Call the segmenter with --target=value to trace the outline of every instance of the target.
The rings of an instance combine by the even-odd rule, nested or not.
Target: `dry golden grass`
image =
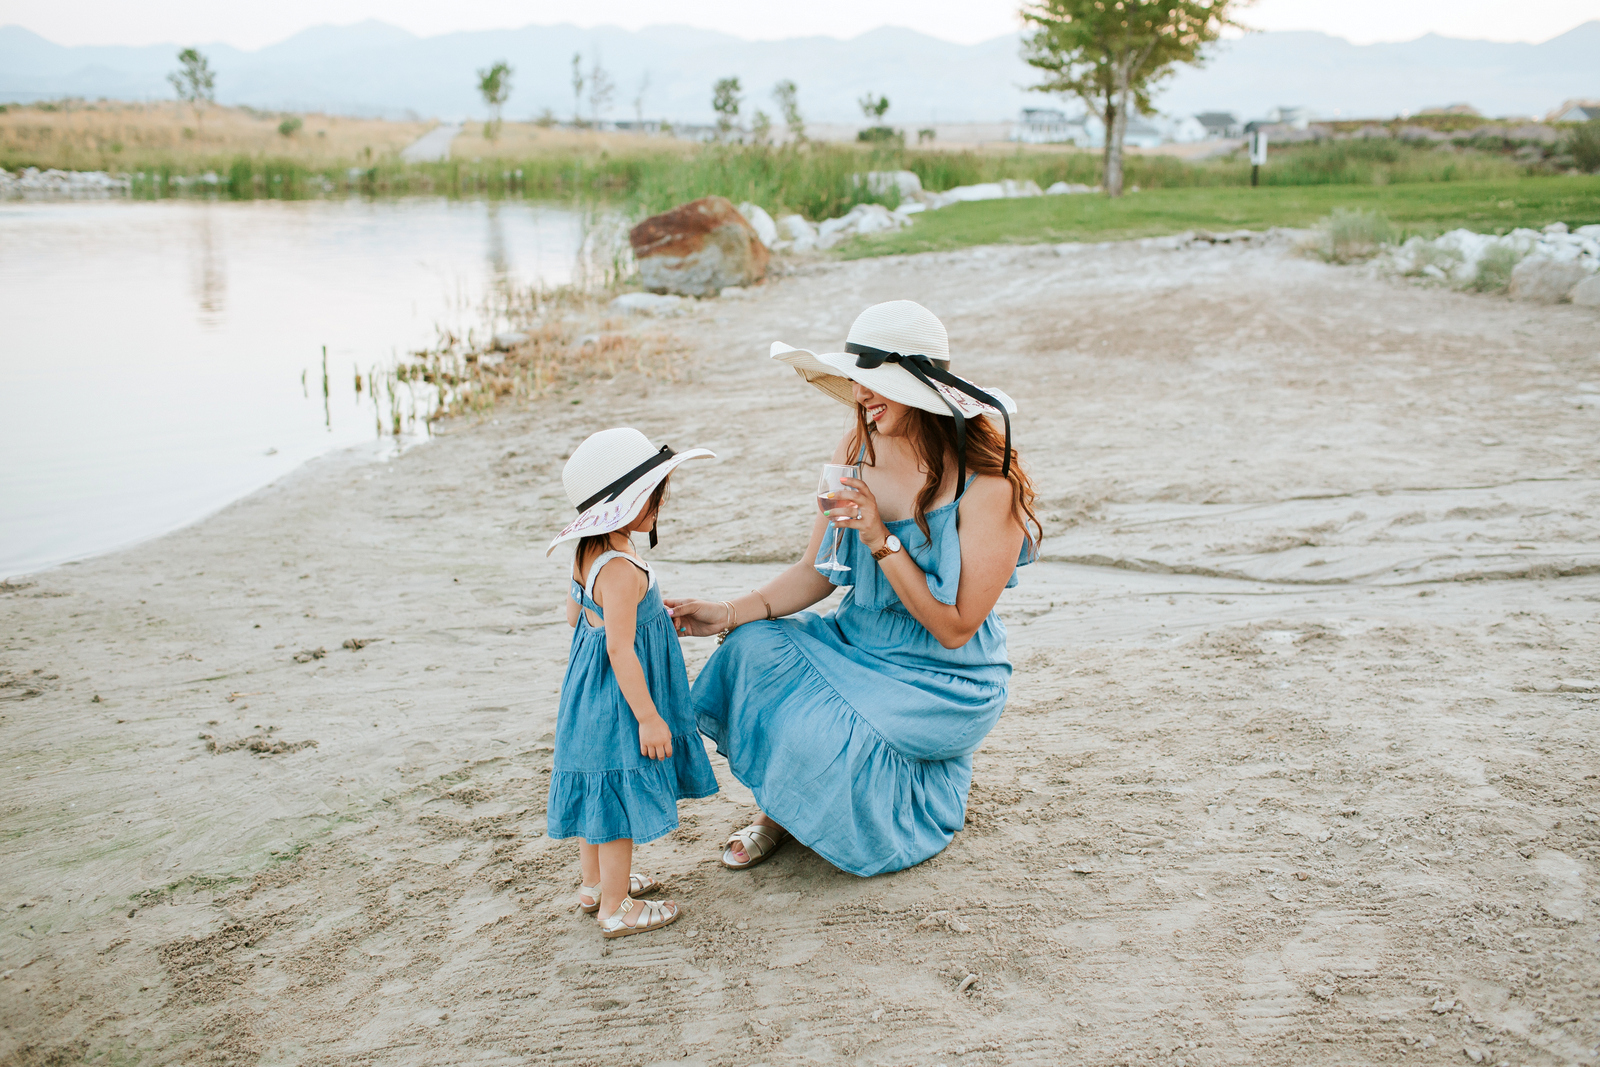
[[[671,154],[688,157],[700,149],[698,143],[665,137],[623,132],[580,130],[556,127],[542,127],[532,123],[504,123],[497,140],[491,141],[483,136],[484,125],[480,123],[468,123],[452,144],[452,158],[464,160],[497,159],[523,160],[546,155],[572,156],[609,154],[634,156],[652,154]]]
[[[395,122],[315,114],[299,115],[303,126],[287,137],[278,131],[284,114],[212,106],[199,116],[188,105],[103,102],[42,107],[13,105],[0,114],[0,167],[34,166],[78,170],[134,171],[165,166],[195,167],[240,156],[285,158],[311,166],[345,163],[361,164],[395,157],[399,151],[432,127],[429,122]]]

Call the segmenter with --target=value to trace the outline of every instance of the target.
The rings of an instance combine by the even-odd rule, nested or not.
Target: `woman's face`
[[[905,416],[910,407],[881,396],[862,384],[852,382],[853,399],[864,411],[867,421],[875,427],[878,433],[888,436],[899,436],[905,426]]]

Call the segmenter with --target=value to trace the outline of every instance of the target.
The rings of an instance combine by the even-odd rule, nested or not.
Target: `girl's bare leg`
[[[599,854],[599,846],[580,841],[580,862],[581,884],[585,886],[593,886],[601,883],[601,868]]]
[[[630,892],[630,875],[633,843],[631,839],[623,839],[596,845],[586,845],[582,847],[595,850],[601,887],[600,909],[597,914],[598,919],[605,920],[613,914]]]

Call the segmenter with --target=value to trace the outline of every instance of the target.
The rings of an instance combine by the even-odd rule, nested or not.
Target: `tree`
[[[859,99],[858,103],[865,117],[876,124],[881,125],[883,117],[891,105],[887,96],[880,96],[875,99],[870,91]]]
[[[186,48],[178,53],[179,69],[168,74],[167,79],[173,86],[180,100],[188,102],[195,111],[197,126],[203,121],[204,106],[215,102],[215,72],[210,68],[208,58],[194,48]]]
[[[592,65],[588,80],[589,88],[589,98],[592,121],[598,127],[601,121],[603,112],[608,109],[614,95],[615,85],[609,73],[603,67],[597,54]]]
[[[1121,196],[1123,183],[1123,149],[1128,120],[1133,113],[1149,109],[1151,87],[1173,73],[1179,64],[1200,65],[1204,60],[1203,50],[1235,23],[1230,16],[1252,0],[1039,0],[1021,11],[1023,19],[1037,28],[1023,40],[1023,59],[1047,76],[1033,91],[1075,95],[1102,118],[1104,126],[1104,185],[1109,196]]]
[[[792,138],[798,142],[804,142],[806,138],[804,120],[798,106],[798,90],[795,82],[791,80],[784,80],[777,83],[772,90],[772,96],[778,104],[784,121]]]
[[[717,115],[717,129],[719,138],[725,139],[736,128],[742,100],[740,80],[736,77],[727,77],[714,82],[712,106]]]
[[[770,117],[762,110],[758,109],[753,112],[751,127],[752,127],[752,139],[757,144],[767,144],[769,141],[772,123]]]
[[[571,62],[571,83],[574,94],[574,103],[573,122],[574,126],[581,126],[582,122],[580,110],[583,89],[586,81],[582,71],[581,61],[581,54],[574,52]]]
[[[487,68],[478,70],[478,91],[491,111],[491,119],[485,126],[484,133],[486,138],[492,141],[497,139],[500,131],[502,110],[510,92],[513,69],[505,60],[499,60]]]
[[[647,69],[641,76],[633,102],[638,128],[642,132],[644,123],[643,114],[645,97],[650,85],[650,75]]]

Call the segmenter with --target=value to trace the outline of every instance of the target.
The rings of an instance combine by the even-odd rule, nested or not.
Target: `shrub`
[[[1316,226],[1316,235],[1307,246],[1313,253],[1330,262],[1345,263],[1370,258],[1378,253],[1384,245],[1394,243],[1395,230],[1385,216],[1373,211],[1337,208]]]
[[[298,116],[291,116],[283,119],[278,125],[277,129],[279,134],[285,137],[290,137],[302,128],[303,124],[303,120]]]
[[[1521,258],[1515,249],[1504,245],[1497,245],[1487,249],[1479,261],[1475,277],[1467,287],[1480,292],[1503,292],[1509,287],[1512,271]]]
[[[1578,168],[1589,173],[1600,172],[1600,119],[1593,119],[1573,129],[1567,140],[1566,148]]]

